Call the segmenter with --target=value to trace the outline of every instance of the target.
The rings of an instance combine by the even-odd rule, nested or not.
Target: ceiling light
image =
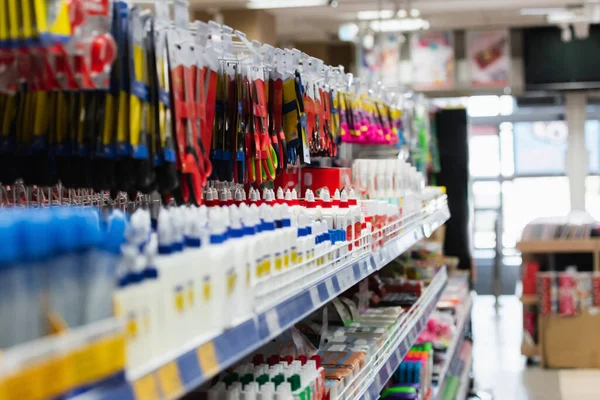
[[[353,41],[356,37],[359,31],[359,26],[353,23],[346,23],[348,24],[343,24],[339,27],[338,32],[338,36],[341,41]]]
[[[523,8],[520,10],[520,14],[524,16],[543,16],[559,12],[564,12],[566,8],[560,7],[557,7],[553,8]]]
[[[404,9],[399,9],[397,13],[397,17],[402,18],[406,18],[408,14],[406,10]]]
[[[428,29],[429,24],[426,20],[419,18],[405,18],[401,19],[394,19],[379,21],[372,21],[370,24],[371,29],[378,32],[406,32],[415,31],[423,29]]]
[[[379,11],[375,10],[372,10],[368,11],[359,11],[357,14],[357,18],[360,20],[369,20],[386,19],[391,18],[394,16],[394,12],[391,10],[381,10]]]
[[[417,9],[414,8],[410,10],[410,14],[412,16],[410,17],[417,18],[420,16],[420,11]]]
[[[558,12],[550,14],[547,17],[547,22],[551,24],[555,24],[568,23],[572,22],[576,17],[576,14],[572,12],[568,11],[561,11],[563,12]]]
[[[304,7],[327,6],[330,2],[327,0],[250,0],[247,4],[247,8],[252,9],[268,9],[287,8]]]

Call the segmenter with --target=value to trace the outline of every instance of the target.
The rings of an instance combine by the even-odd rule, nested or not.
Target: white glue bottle
[[[158,247],[158,255],[155,259],[155,264],[158,271],[158,278],[159,290],[162,298],[161,305],[164,325],[161,326],[161,347],[160,354],[171,350],[174,346],[176,333],[174,331],[181,328],[176,323],[178,314],[183,307],[182,302],[177,299],[175,288],[176,284],[174,271],[176,259],[173,258],[174,246],[174,229],[171,223],[171,219],[169,211],[165,208],[161,208],[158,215],[157,227]]]
[[[210,244],[207,250],[205,262],[207,266],[203,286],[203,295],[205,299],[209,318],[209,323],[210,331],[221,331],[225,323],[225,318],[224,313],[230,311],[225,309],[227,288],[227,275],[233,267],[229,259],[228,246],[226,246],[227,234],[227,225],[226,216],[222,213],[227,211],[220,208],[214,208],[209,211]]]
[[[246,320],[251,315],[250,286],[247,277],[247,256],[245,235],[241,219],[241,212],[236,205],[229,207],[229,216],[231,223],[229,233],[229,242],[235,271],[235,275],[228,275],[227,288],[228,292],[231,292],[232,298],[232,306],[231,310],[234,323]]]
[[[362,240],[363,221],[362,216],[361,207],[357,199],[355,194],[354,189],[350,189],[348,196],[348,200],[350,212],[353,222],[354,229],[352,237],[346,239],[353,242],[349,248],[352,252],[355,248],[359,248],[363,245]]]

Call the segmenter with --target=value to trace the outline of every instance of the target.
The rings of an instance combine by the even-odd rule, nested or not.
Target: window
[[[472,126],[469,142],[469,165],[471,177],[497,177],[500,173],[500,143],[496,128],[487,126]]]
[[[500,183],[496,181],[477,181],[479,182],[474,182],[472,186],[473,190],[473,195],[474,205],[476,209],[481,208],[500,208]]]
[[[565,122],[561,121],[555,121],[551,122],[520,122],[514,124],[514,159],[515,175],[560,175],[566,173],[567,127]]]
[[[513,247],[520,238],[523,229],[527,223],[538,218],[560,216],[566,216],[570,208],[569,190],[567,177],[535,177],[531,178],[516,178],[512,181],[502,182],[504,216],[503,225],[504,230],[503,241],[504,247]]]
[[[588,176],[585,181],[586,195],[585,204],[586,210],[595,220],[600,220],[600,176]]]
[[[474,219],[474,245],[476,249],[494,249],[496,246],[496,221],[498,217],[498,212],[495,210],[484,210],[482,211],[476,211]]]

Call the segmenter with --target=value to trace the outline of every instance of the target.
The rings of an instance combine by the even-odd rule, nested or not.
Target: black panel
[[[448,200],[451,217],[446,224],[446,234],[444,246],[445,254],[460,257],[459,269],[471,269],[471,264],[469,210],[469,187],[467,120],[466,109],[453,109],[451,110],[441,110],[437,112],[435,117],[436,121],[439,152],[440,157],[441,171],[438,175],[438,184],[447,188]]]
[[[523,30],[525,73],[525,83],[527,89],[540,89],[544,88],[560,90],[596,88],[600,86],[600,30],[600,26],[590,26],[590,33],[588,38],[583,40],[577,39],[573,34],[573,39],[569,42],[563,42],[561,38],[561,30],[557,27],[529,28]]]

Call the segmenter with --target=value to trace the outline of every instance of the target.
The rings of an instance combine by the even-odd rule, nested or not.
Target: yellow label
[[[8,16],[9,24],[8,22],[9,32],[8,36],[12,39],[16,39],[20,37],[19,30],[18,5],[16,1],[8,1]]]
[[[44,396],[52,398],[64,393],[73,388],[74,384],[73,380],[72,365],[72,360],[70,355],[63,355],[42,364],[39,369],[40,379],[40,383],[44,391]]]
[[[129,97],[125,91],[121,91],[119,97],[119,108],[118,119],[117,142],[129,142]]]
[[[299,264],[303,263],[304,259],[303,254],[302,252],[298,252],[297,255],[296,260],[298,264]]]
[[[192,283],[190,283],[188,287],[187,295],[187,299],[190,306],[190,307],[193,306],[195,300],[194,287]]]
[[[21,14],[22,38],[29,39],[33,37],[32,20],[32,11],[30,1],[26,0],[27,1],[22,1],[20,5],[21,9]]]
[[[132,94],[129,101],[130,109],[130,115],[133,117],[130,120],[129,132],[130,138],[130,144],[133,146],[138,146],[140,143],[140,133],[141,125],[142,103],[140,99],[136,96]]]
[[[246,269],[246,286],[248,289],[251,285],[251,269],[249,265]]]
[[[63,36],[70,36],[72,32],[72,27],[70,21],[69,6],[67,1],[61,1],[60,6],[53,23],[48,29],[52,34]]]
[[[143,332],[146,333],[150,331],[150,313],[148,309],[144,309],[143,316]]]
[[[40,33],[45,33],[47,29],[46,1],[42,0],[34,0],[33,5],[35,12],[35,16],[37,28]],[[2,37],[0,31],[0,40]],[[2,7],[0,4],[0,10]],[[1,20],[4,17],[0,17]]]
[[[160,400],[160,397],[156,380],[153,374],[149,374],[133,382],[133,387],[136,399],[139,400]]]
[[[203,297],[205,302],[207,302],[210,300],[211,296],[211,288],[210,281],[205,281],[203,285]]]
[[[283,266],[284,268],[288,268],[290,265],[290,256],[288,251],[286,251],[283,256]]]
[[[102,367],[99,363],[96,357],[98,353],[95,346],[93,344],[92,346],[88,346],[73,352],[72,358],[72,362],[74,377],[74,386],[77,387],[91,383],[98,379],[101,375],[100,371]]]
[[[294,264],[298,263],[298,253],[297,251],[293,249],[291,253],[291,263]]]
[[[207,343],[200,346],[197,351],[197,355],[200,366],[202,372],[205,377],[211,377],[215,375],[219,372],[219,363],[216,354],[215,348],[212,341]]]
[[[134,339],[137,337],[138,333],[138,325],[137,321],[136,316],[134,313],[130,313],[128,316],[126,327],[127,333],[129,339]]]
[[[230,296],[232,295],[236,285],[237,279],[237,274],[233,273],[229,273],[227,277],[227,295]]]
[[[170,399],[177,398],[182,394],[183,390],[183,385],[182,385],[177,365],[175,361],[172,361],[162,367],[158,371],[158,378],[160,386],[165,397]]]
[[[103,376],[110,376],[125,368],[126,347],[125,336],[122,334],[117,334],[99,341],[95,347],[96,357],[98,363],[101,367]]]
[[[275,270],[279,271],[282,270],[283,266],[283,257],[280,255],[276,254],[275,257]]]
[[[175,309],[181,314],[184,310],[184,295],[183,291],[181,289],[177,290],[176,289],[175,298]]]
[[[3,394],[6,400],[13,399],[22,399],[41,400],[43,397],[43,389],[36,369],[29,368],[28,370],[22,371],[6,377],[0,382],[0,394]]]
[[[260,277],[270,274],[271,270],[271,262],[269,258],[268,258],[257,265],[257,276]]]
[[[102,144],[106,146],[112,144],[114,140],[115,122],[115,99],[112,94],[108,93],[106,96],[105,105],[104,124],[102,136]]]

